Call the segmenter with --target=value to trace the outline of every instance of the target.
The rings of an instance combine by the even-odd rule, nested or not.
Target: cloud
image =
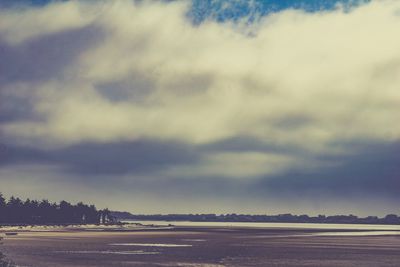
[[[59,3],[29,11],[11,13],[2,19],[7,26],[23,15],[28,21],[0,31],[10,45],[23,42],[29,39],[87,27],[88,12],[91,16],[90,25],[101,29],[104,35],[101,41],[95,42],[64,68],[64,72],[69,74],[67,79],[50,79],[34,86],[37,99],[34,110],[44,118],[43,122],[20,122],[4,125],[5,134],[24,137],[28,135],[57,142],[75,143],[84,140],[110,141],[146,138],[182,140],[191,143],[208,143],[241,135],[245,135],[282,144],[293,144],[321,149],[337,138],[374,138],[382,140],[395,140],[399,138],[400,128],[393,124],[399,112],[399,96],[395,85],[399,82],[400,61],[398,32],[400,19],[396,12],[400,7],[398,3],[391,1],[381,1],[364,5],[350,12],[341,10],[319,13],[305,13],[299,10],[289,10],[265,17],[259,23],[248,26],[258,28],[254,37],[242,33],[236,23],[208,21],[196,26],[191,23],[186,16],[188,5],[183,2],[162,3],[157,1],[137,4],[133,2],[119,2],[110,4],[96,15],[88,11],[87,4],[76,2]],[[67,15],[54,18],[56,27],[49,29],[44,26],[48,14],[61,13],[61,9]],[[126,84],[114,94],[124,93],[124,99],[113,101],[113,88],[103,84]],[[96,4],[91,4],[95,10],[99,8]]]
[[[374,199],[378,196],[388,199],[395,199],[397,203],[400,193],[400,168],[398,163],[400,162],[400,142],[388,143],[364,142],[347,143],[348,147],[352,149],[352,153],[346,156],[336,156],[325,159],[329,162],[335,162],[337,164],[318,169],[300,170],[292,171],[282,174],[267,177],[256,182],[254,186],[254,192],[273,194],[278,191],[281,196],[286,195],[307,199],[318,198],[328,199],[333,197],[345,199]]]
[[[88,27],[90,26],[59,32],[53,34],[30,40],[17,44],[10,44],[4,37],[0,39],[0,56],[3,60],[0,63],[0,68],[1,74],[0,79],[0,83],[3,87],[8,84],[25,82],[30,83],[46,82],[50,79],[61,79],[67,75],[65,68],[74,62],[75,59],[84,51],[90,47],[96,39],[101,39],[101,31],[94,27]]]
[[[337,165],[316,169],[290,171],[284,174],[271,174],[263,179],[232,179],[228,177],[206,177],[202,176],[178,177],[170,176],[163,172],[151,172],[146,166],[156,169],[169,166],[157,163],[149,164],[133,172],[86,172],[84,168],[94,164],[102,168],[103,161],[97,161],[94,153],[77,149],[73,152],[77,160],[60,161],[60,157],[66,157],[65,153],[50,153],[50,158],[57,158],[52,161],[44,162],[38,153],[32,154],[29,161],[25,158],[17,164],[3,164],[0,170],[1,186],[8,189],[4,193],[10,196],[11,192],[23,197],[48,198],[53,201],[64,199],[74,202],[81,200],[95,203],[101,207],[129,210],[136,213],[213,212],[274,213],[345,214],[369,215],[373,214],[381,216],[394,212],[398,209],[399,191],[398,166],[399,156],[399,143],[387,144],[363,142],[347,144],[355,152],[347,157],[326,158],[330,162],[336,160]],[[116,153],[117,149],[109,145],[110,155],[101,155],[114,163],[113,157],[118,157],[121,153]],[[65,172],[65,162],[76,163],[74,171]],[[190,160],[180,160],[177,164],[191,164]],[[125,144],[130,154],[135,154],[131,146]],[[78,159],[86,159],[86,162],[78,162]],[[167,154],[175,155],[167,150]],[[84,158],[78,155],[85,154]],[[129,170],[135,170],[134,166]]]
[[[205,156],[202,162],[197,162],[193,165],[181,166],[174,167],[167,170],[166,174],[173,177],[222,177],[231,178],[246,179],[263,175],[268,175],[285,169],[289,166],[292,166],[296,159],[292,157],[288,156],[264,153],[257,152],[225,153],[216,153]]]
[[[0,166],[46,165],[57,166],[59,170],[70,174],[87,175],[93,176],[98,181],[97,175],[123,175],[133,173],[137,174],[159,172],[168,167],[181,165],[192,164],[199,160],[202,155],[189,146],[175,143],[161,143],[142,140],[134,142],[112,143],[101,144],[99,143],[81,143],[77,145],[52,149],[40,148],[24,146],[8,146],[4,145],[0,147]]]
[[[235,187],[243,181],[259,181],[262,194],[282,185],[286,188],[300,183],[299,190],[308,186],[324,191],[334,181],[346,187],[346,181],[334,177],[347,174],[334,172],[336,167],[362,169],[361,154],[353,157],[354,149],[349,143],[367,139],[370,144],[394,144],[400,140],[400,94],[398,88],[400,78],[400,2],[385,0],[368,2],[350,9],[346,7],[310,12],[299,9],[287,9],[250,18],[241,16],[231,19],[205,16],[195,20],[189,1],[63,1],[40,6],[11,7],[0,10],[0,57],[5,60],[0,61],[0,132],[3,143],[15,152],[15,156],[6,155],[1,158],[0,166],[7,169],[28,164],[57,166],[56,171],[79,180],[85,172],[89,180],[99,176],[112,180],[118,178],[137,181],[138,176],[154,181],[178,181],[184,187],[195,181],[205,187],[213,185],[213,178],[222,184],[229,180]],[[363,176],[361,171],[354,180],[354,184],[379,180],[378,172],[374,172],[374,178]],[[348,158],[356,164],[351,166],[341,159]],[[254,189],[248,183],[242,192]],[[392,180],[385,180],[384,184],[393,185]]]
[[[102,7],[101,2],[94,6],[89,6],[83,2],[79,3],[79,4],[67,1],[62,3],[54,3],[39,7],[20,7],[4,9],[0,12],[1,16],[1,21],[0,28],[1,36],[11,44],[19,44],[27,41],[33,38],[38,38],[68,30],[78,29],[84,27],[90,23],[101,9]]]

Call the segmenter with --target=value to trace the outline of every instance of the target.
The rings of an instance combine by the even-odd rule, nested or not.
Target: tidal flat
[[[260,228],[219,227],[215,226],[209,227],[198,226],[194,227],[179,226],[167,228],[136,228],[119,230],[107,229],[87,230],[83,228],[71,229],[55,229],[43,231],[22,229],[15,235],[6,236],[4,232],[0,234],[4,239],[0,250],[18,266],[41,267],[59,267],[74,266],[78,267],[101,266],[172,266],[213,267],[232,266],[236,267],[251,266],[296,267],[300,266],[315,267],[349,267],[356,266],[371,267],[400,266],[400,238],[399,231],[354,230],[332,229]]]

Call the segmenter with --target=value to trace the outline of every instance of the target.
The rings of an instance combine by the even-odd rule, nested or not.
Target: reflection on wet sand
[[[158,254],[161,252],[147,252],[142,250],[130,251],[111,251],[105,250],[107,251],[58,251],[58,253],[75,254],[111,254],[130,255],[145,255]]]
[[[230,227],[228,232],[226,227],[177,227],[169,229],[158,229],[123,231],[92,231],[79,230],[26,232],[22,231],[15,236],[6,236],[4,241],[3,250],[9,258],[13,259],[19,266],[36,267],[96,266],[100,267],[125,266],[180,266],[215,267],[228,266],[232,267],[253,266],[316,267],[345,267],[352,266],[375,267],[395,267],[400,266],[400,238],[399,231],[360,231],[336,229],[328,229],[240,228]]]
[[[114,243],[109,245],[114,246],[135,246],[152,247],[190,247],[193,245],[183,244],[168,244],[150,243]]]

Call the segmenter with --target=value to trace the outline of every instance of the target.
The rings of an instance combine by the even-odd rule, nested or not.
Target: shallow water
[[[317,236],[385,236],[400,235],[400,231],[360,231],[358,232],[326,232],[314,233],[310,235]]]
[[[58,251],[54,253],[76,254],[107,254],[126,255],[153,255],[160,254],[160,252],[152,252],[140,250],[132,251],[107,251],[109,250],[103,251],[99,251],[93,250],[95,251]]]
[[[186,244],[169,244],[151,243],[113,243],[108,245],[115,246],[134,246],[151,247],[192,247],[192,245]]]
[[[230,227],[259,228],[274,229],[278,228],[293,229],[321,229],[344,230],[374,230],[379,231],[392,230],[396,230],[400,231],[400,225],[379,225],[357,224],[331,224],[309,223],[268,223],[246,222],[202,222],[180,221],[145,221],[125,220],[122,222],[135,223],[140,223],[144,225],[156,225],[165,226],[172,225],[177,226],[192,227]]]

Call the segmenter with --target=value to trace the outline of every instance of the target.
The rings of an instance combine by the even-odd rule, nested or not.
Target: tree
[[[0,192],[0,223],[31,224],[53,224],[57,223],[64,224],[68,224],[87,223],[96,224],[100,222],[100,213],[94,205],[88,205],[81,202],[75,205],[73,205],[63,200],[59,204],[55,203],[51,203],[45,199],[39,202],[35,200],[30,200],[29,198],[24,201],[17,197],[11,196],[7,202]]]
[[[2,194],[1,192],[0,194],[0,223],[4,222],[6,213],[6,203],[5,199]]]
[[[101,210],[100,213],[100,223],[105,224],[111,222],[115,222],[116,220],[117,219],[113,216],[112,215],[108,208]]]
[[[11,196],[8,202],[6,207],[7,211],[6,213],[9,218],[10,222],[14,223],[18,223],[23,222],[23,202],[18,197],[16,198],[13,196]]]

